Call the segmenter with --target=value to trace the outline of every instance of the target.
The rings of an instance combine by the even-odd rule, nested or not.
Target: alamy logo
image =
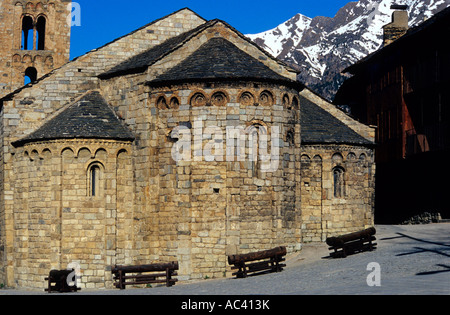
[[[79,3],[75,2],[72,2],[67,5],[67,9],[70,13],[67,17],[67,23],[70,27],[77,26],[81,26],[81,7]]]
[[[375,262],[372,262],[367,265],[367,271],[371,271],[367,277],[366,281],[368,286],[372,287],[376,286],[377,287],[381,286],[381,268],[380,264]]]
[[[79,285],[81,278],[81,271],[80,264],[76,262],[73,262],[69,264],[68,263],[67,270],[72,270],[72,271],[68,276],[66,281],[68,286],[75,286],[79,287]]]
[[[257,163],[258,167],[261,172],[275,172],[278,168],[279,164],[280,146],[280,126],[273,126],[269,129],[261,124],[255,124],[245,128],[242,126],[226,126],[225,137],[223,131],[220,127],[209,125],[205,127],[202,119],[198,118],[194,120],[193,129],[190,123],[176,127],[172,131],[169,136],[175,142],[172,148],[172,157],[176,162],[185,161],[204,161],[208,162],[217,161],[217,162],[224,161],[230,162],[241,161],[249,161]],[[269,131],[270,133],[270,143],[269,140]]]

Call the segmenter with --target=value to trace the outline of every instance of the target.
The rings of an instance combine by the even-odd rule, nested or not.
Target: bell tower
[[[70,30],[71,0],[0,0],[0,98],[28,83],[32,82],[69,61],[70,57]]]

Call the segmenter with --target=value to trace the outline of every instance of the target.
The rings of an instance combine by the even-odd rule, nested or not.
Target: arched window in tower
[[[32,67],[30,67],[26,69],[24,76],[24,85],[26,85],[33,82],[37,80],[37,72],[36,68]]]
[[[345,172],[343,168],[339,167],[337,167],[333,169],[333,175],[334,193],[334,197],[337,198],[343,198],[345,194],[345,187],[344,176]]]
[[[45,50],[46,21],[46,19],[44,16],[40,16],[37,20],[36,27],[36,37],[37,35],[36,42],[36,50]]]
[[[24,50],[31,50],[33,49],[34,41],[34,35],[33,18],[30,16],[24,16],[22,20],[22,38],[21,49]]]

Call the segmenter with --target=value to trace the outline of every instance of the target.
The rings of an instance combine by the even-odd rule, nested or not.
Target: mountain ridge
[[[340,72],[344,69],[380,48],[383,41],[383,26],[391,22],[392,11],[390,7],[395,2],[391,0],[361,0],[349,2],[339,10],[333,18],[321,16],[311,18],[299,13],[287,21],[272,29],[261,33],[245,35],[273,55],[291,65],[301,72],[297,78],[307,86],[327,99],[331,101],[340,86],[347,78]],[[408,5],[409,23],[410,27],[414,27],[450,5],[450,0],[404,0],[400,3]]]

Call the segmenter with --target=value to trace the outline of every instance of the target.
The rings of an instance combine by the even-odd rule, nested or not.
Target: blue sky
[[[155,0],[73,0],[80,4],[81,14],[81,26],[72,26],[71,51],[71,59],[101,46],[142,26],[182,8],[188,7],[207,20],[218,18],[227,22],[241,32],[245,34],[257,33],[271,29],[299,13],[310,17],[321,16],[333,17],[341,7],[351,1],[347,0],[260,0],[256,1],[238,0],[224,1],[212,0],[208,1],[204,0],[167,0],[163,1]]]

